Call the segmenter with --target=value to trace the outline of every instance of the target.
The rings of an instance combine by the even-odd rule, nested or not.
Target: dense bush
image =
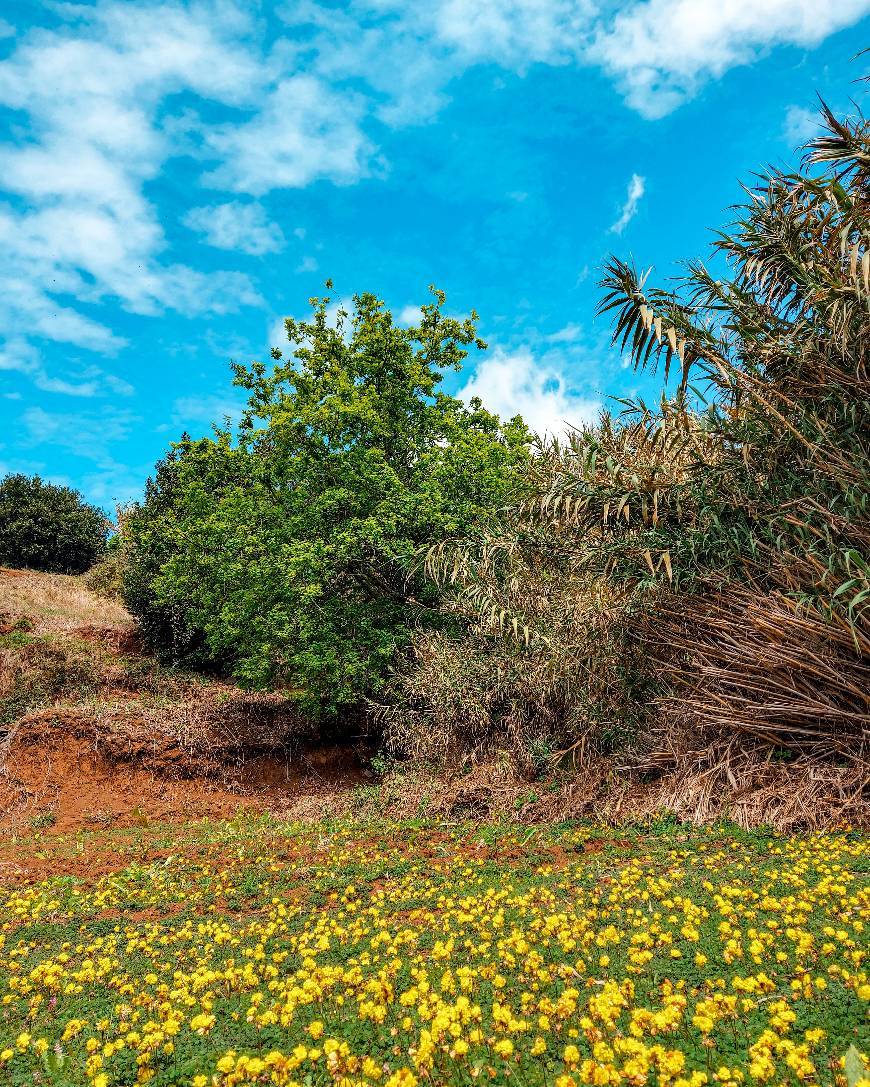
[[[85,502],[80,494],[72,489],[43,482],[38,476],[30,477],[20,474],[9,474],[0,483],[0,564],[55,573],[77,574],[88,570],[104,551],[110,523],[101,510]]]
[[[125,596],[151,644],[166,655],[220,668],[249,686],[290,688],[310,712],[330,714],[377,691],[397,649],[409,643],[413,629],[448,626],[452,619],[438,610],[439,590],[411,566],[420,548],[469,529],[509,501],[528,453],[528,432],[520,419],[504,424],[475,401],[468,406],[438,390],[444,371],[459,368],[471,344],[481,348],[473,318],[461,322],[442,315],[444,296],[438,293],[415,328],[397,328],[388,310],[372,294],[354,298],[353,314],[339,309],[335,327],[327,319],[330,298],[315,299],[311,322],[286,322],[293,351],[289,359],[274,350],[274,366],[236,367],[236,382],[250,393],[249,405],[236,434],[218,431],[212,439],[182,440],[160,464],[141,505],[131,511],[125,527],[127,570]]]
[[[713,781],[734,779],[733,768],[752,751],[762,758],[819,758],[861,764],[870,734],[870,316],[870,168],[870,126],[861,118],[843,124],[827,113],[828,132],[811,145],[804,174],[771,176],[754,193],[732,230],[715,245],[723,277],[693,263],[675,290],[655,290],[631,266],[614,258],[607,267],[601,311],[615,316],[614,340],[640,369],[663,363],[665,380],[676,370],[679,387],[656,408],[629,403],[625,415],[548,444],[530,461],[524,499],[499,525],[433,549],[428,564],[442,584],[455,584],[490,636],[474,650],[488,659],[468,666],[486,689],[462,696],[478,706],[496,706],[507,675],[521,690],[548,660],[555,676],[574,676],[563,720],[583,717],[592,680],[614,674],[621,656],[633,673],[623,691],[647,697],[654,679],[658,701],[636,743],[636,760],[650,769],[691,764]],[[436,734],[453,696],[449,655],[441,648],[443,682],[434,684],[431,658],[423,675],[418,660],[396,679],[389,720],[411,711],[420,735]],[[514,734],[535,726],[539,708],[527,703],[523,728],[512,715]],[[591,717],[606,720],[614,703],[609,685]],[[504,736],[503,711],[489,712],[490,739]],[[574,747],[589,731],[579,727]],[[598,741],[581,750],[601,751]]]

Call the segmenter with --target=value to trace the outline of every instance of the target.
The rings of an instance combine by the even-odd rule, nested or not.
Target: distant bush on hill
[[[94,593],[107,599],[119,602],[123,601],[124,585],[124,578],[126,563],[124,555],[118,549],[106,553],[87,573],[85,580],[87,587]]]
[[[85,502],[79,493],[69,488],[44,482],[37,476],[29,477],[23,474],[8,474],[0,483],[0,565],[33,569],[53,573],[77,574],[88,570],[104,551],[110,525],[103,511]]]

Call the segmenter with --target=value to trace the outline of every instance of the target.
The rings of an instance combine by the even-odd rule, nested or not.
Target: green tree
[[[109,523],[103,511],[86,503],[80,494],[72,489],[43,482],[38,476],[30,477],[23,474],[8,474],[0,483],[0,564],[57,573],[77,574],[88,570],[105,549]]]
[[[439,390],[444,371],[459,370],[470,346],[486,347],[476,334],[475,315],[463,322],[443,315],[444,294],[436,292],[415,328],[400,328],[374,294],[355,296],[351,313],[340,308],[334,326],[328,318],[331,297],[315,298],[310,322],[286,321],[290,357],[275,349],[272,365],[236,366],[236,383],[248,391],[249,402],[236,436],[225,430],[206,440],[181,442],[161,464],[141,506],[129,518],[128,600],[153,644],[170,654],[221,667],[248,685],[291,687],[310,711],[331,713],[377,690],[396,650],[407,643],[415,626],[442,624],[436,589],[414,570],[420,547],[462,533],[509,501],[528,451],[529,433],[519,417],[505,424],[475,401],[467,405]]]

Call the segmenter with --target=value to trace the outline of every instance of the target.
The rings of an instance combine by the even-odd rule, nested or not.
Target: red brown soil
[[[92,624],[87,624],[76,628],[71,632],[72,636],[79,640],[91,642],[119,654],[128,655],[141,655],[143,651],[143,644],[141,636],[136,628],[120,629],[113,627],[103,627]]]
[[[127,720],[123,730],[113,730],[105,717],[98,722],[75,711],[51,710],[29,715],[21,721],[0,774],[0,827],[23,829],[41,827],[58,833],[85,827],[136,825],[152,821],[229,817],[243,810],[254,812],[289,810],[302,794],[315,807],[318,796],[349,789],[365,779],[365,772],[354,754],[341,748],[316,748],[291,756],[252,752],[226,765],[222,773],[198,771],[195,761],[170,737],[130,728]]]
[[[301,808],[314,815],[369,777],[355,748],[318,744],[292,703],[283,695],[247,693],[227,683],[164,671],[146,654],[134,620],[124,608],[91,592],[82,579],[0,567],[0,634],[26,630],[34,639],[0,649],[0,701],[23,688],[41,692],[32,711],[0,727],[0,830],[60,832],[89,827],[134,825],[150,821],[232,816],[239,811],[288,811]],[[82,642],[94,649],[82,653]]]

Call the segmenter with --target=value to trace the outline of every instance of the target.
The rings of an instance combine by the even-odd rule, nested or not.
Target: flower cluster
[[[625,839],[588,827],[534,834],[403,826],[316,828],[255,822],[187,827],[171,844],[129,864],[125,851],[150,852],[142,837],[108,830],[103,850],[117,853],[117,869],[91,881],[53,878],[0,891],[0,1081],[16,1084],[62,1081],[99,1087],[132,1085],[406,1087],[488,1081],[563,1087],[742,1087],[749,1084],[846,1085],[843,1056],[852,1044],[865,1056],[870,1044],[867,1016],[870,842],[852,833],[759,839],[723,829],[700,832],[646,831]],[[77,845],[58,838],[57,852]]]

